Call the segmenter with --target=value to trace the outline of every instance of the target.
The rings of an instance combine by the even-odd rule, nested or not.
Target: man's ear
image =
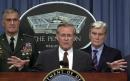
[[[91,37],[91,32],[89,32],[89,41]]]
[[[73,41],[77,40],[76,39],[76,36],[75,35]]]
[[[105,34],[105,38],[104,40],[105,42],[107,38],[107,34]]]
[[[3,19],[1,23],[2,25],[4,28],[4,23]]]

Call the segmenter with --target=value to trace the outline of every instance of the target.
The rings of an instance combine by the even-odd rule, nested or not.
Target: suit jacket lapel
[[[90,54],[91,59],[92,57],[92,52],[91,45],[87,48],[89,54]]]
[[[79,60],[77,57],[78,57],[78,53],[74,50],[76,49],[73,49],[73,62],[72,69],[76,70],[77,69],[77,65]]]
[[[106,50],[106,46],[104,45],[101,56],[99,62],[98,69],[101,69],[102,65],[104,65],[105,59],[106,59],[106,55],[107,51]]]
[[[54,51],[54,54],[51,54],[54,59],[53,58],[54,62],[56,68],[60,68],[59,56],[59,52],[57,47]]]

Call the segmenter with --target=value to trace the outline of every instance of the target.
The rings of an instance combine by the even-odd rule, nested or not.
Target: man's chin
[[[8,33],[12,34],[16,34],[18,32],[14,31],[9,31]]]
[[[63,50],[66,51],[70,49],[70,47],[64,47]]]
[[[94,44],[95,48],[96,46],[97,48],[101,46],[100,44]]]

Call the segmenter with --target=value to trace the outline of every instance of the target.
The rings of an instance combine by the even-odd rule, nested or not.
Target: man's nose
[[[65,40],[68,40],[69,39],[67,35],[65,36]]]
[[[13,24],[14,24],[14,20],[11,20],[10,23]]]
[[[97,33],[95,36],[96,39],[99,39],[99,35]]]

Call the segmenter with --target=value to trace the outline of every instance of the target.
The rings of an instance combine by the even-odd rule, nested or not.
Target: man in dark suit
[[[40,53],[38,59],[36,63],[36,67],[42,71],[51,71],[55,69],[60,68],[66,67],[70,69],[76,70],[77,71],[81,71],[79,72],[84,71],[84,72],[87,71],[92,71],[94,70],[92,65],[92,61],[88,53],[86,53],[77,49],[73,48],[73,42],[75,41],[76,31],[75,27],[71,24],[65,23],[61,23],[63,24],[59,24],[56,32],[56,38],[59,44],[59,47],[52,49],[47,50]],[[67,51],[67,56],[66,54]]]
[[[25,71],[24,69],[27,67],[32,67],[34,64],[37,58],[38,53],[37,52],[36,43],[33,37],[25,34],[20,33],[19,30],[19,26],[20,22],[19,17],[20,16],[17,10],[13,9],[8,9],[3,12],[2,24],[4,28],[4,33],[0,35],[0,72],[17,71]]]
[[[82,50],[89,53],[94,62],[92,63],[94,64],[97,71],[100,72],[110,72],[113,68],[115,66],[112,66],[112,62],[116,60],[118,60],[122,58],[121,53],[120,51],[114,48],[109,47],[104,44],[107,34],[107,30],[106,23],[101,21],[97,21],[93,23],[92,23],[90,27],[89,33],[89,37],[91,44],[91,45],[84,49]],[[96,49],[96,55],[95,53],[94,49],[95,51]],[[96,59],[96,63],[94,63],[95,61]]]

